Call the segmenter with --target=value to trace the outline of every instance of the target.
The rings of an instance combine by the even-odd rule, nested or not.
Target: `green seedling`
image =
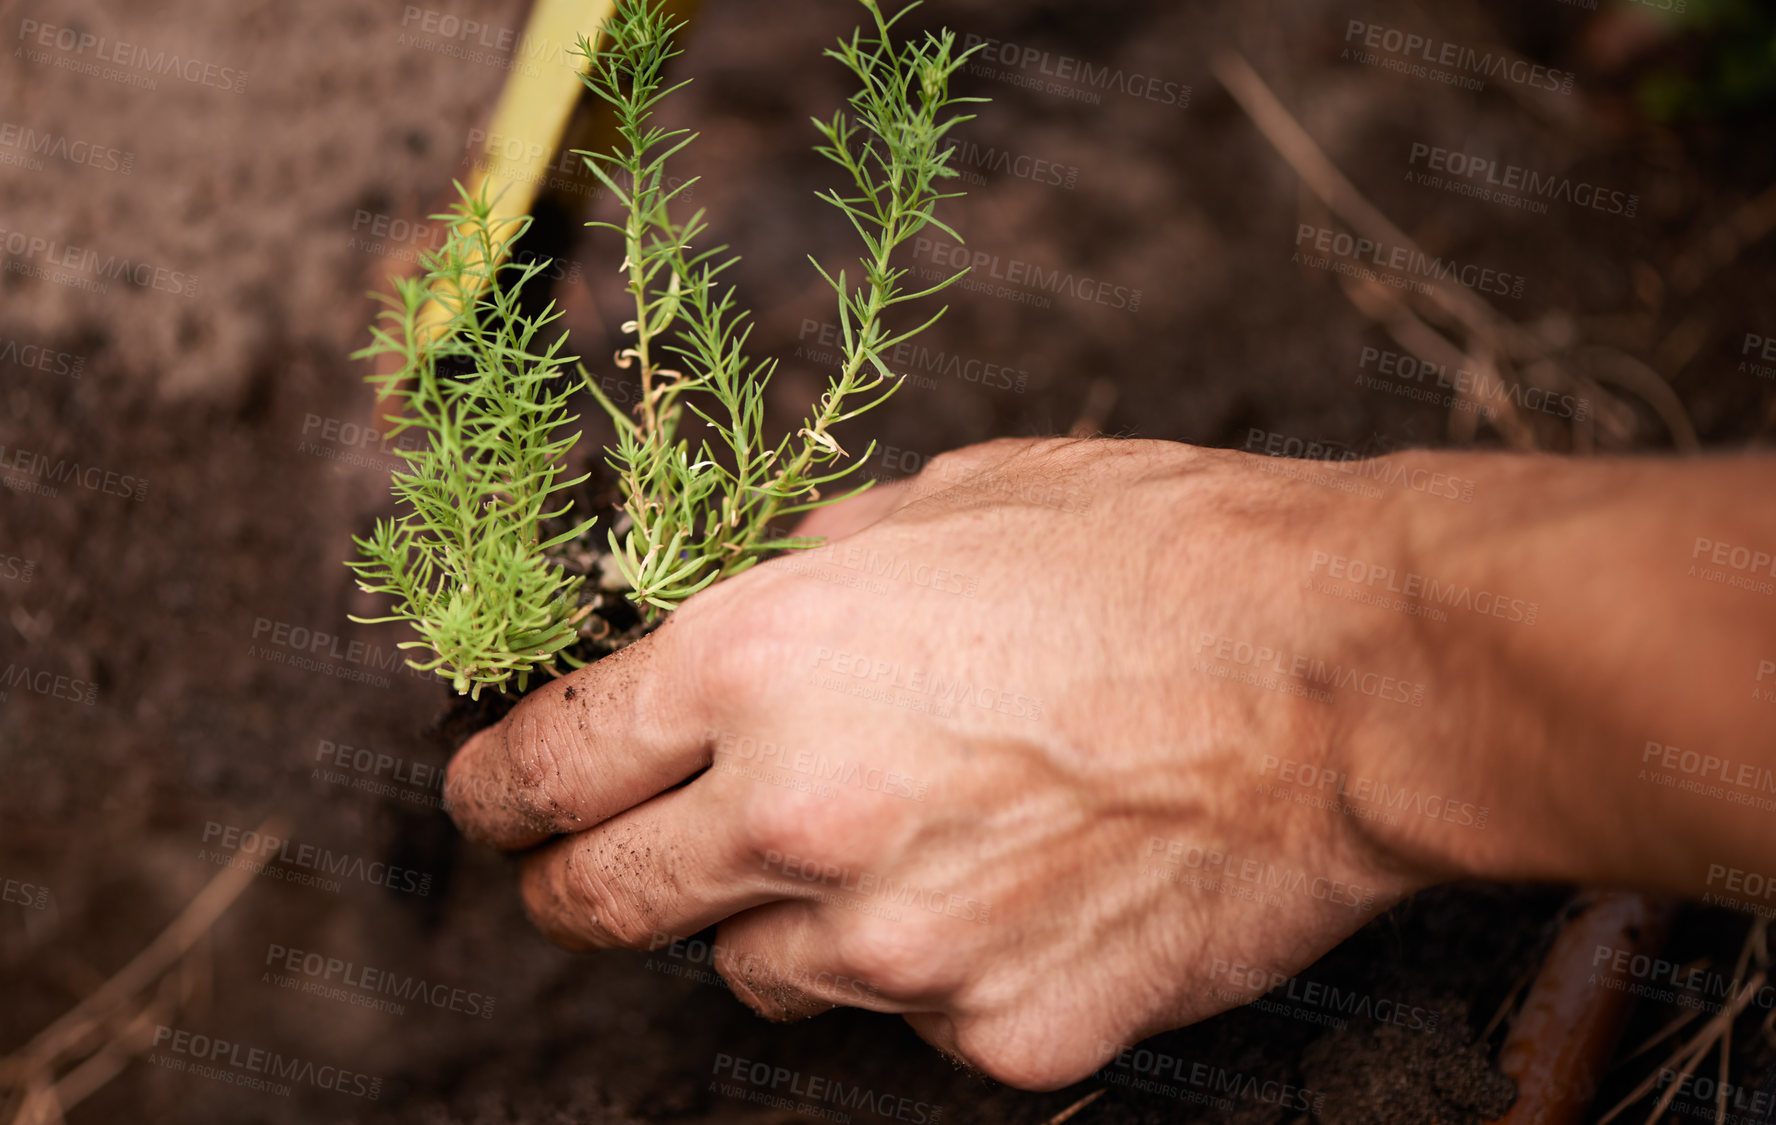
[[[773,531],[781,520],[867,489],[847,481],[870,456],[849,460],[833,429],[881,404],[900,384],[886,357],[944,313],[897,331],[886,323],[895,307],[945,289],[965,270],[914,291],[894,251],[929,226],[961,241],[934,213],[950,177],[948,131],[970,118],[949,113],[953,105],[982,99],[951,97],[950,78],[966,59],[948,30],[896,46],[891,31],[912,5],[889,17],[865,0],[872,24],[826,52],[855,74],[860,87],[830,120],[813,122],[824,141],[815,150],[845,171],[849,184],[819,196],[847,217],[864,246],[856,269],[831,272],[809,257],[837,297],[842,361],[796,431],[772,441],[765,435],[764,394],[776,362],[747,354],[751,320],[722,276],[736,261],[725,246],[700,247],[708,228],[703,210],[675,219],[672,206],[696,179],[668,189],[667,162],[695,140],[695,133],[654,125],[655,108],[687,83],[664,84],[680,27],[649,0],[621,0],[598,49],[582,38],[586,84],[616,115],[618,141],[609,153],[579,153],[621,208],[621,221],[588,223],[621,235],[623,272],[635,315],[622,328],[632,340],[613,360],[640,382],[633,411],[619,408],[566,349],[565,333],[546,345],[538,337],[561,314],[552,305],[526,318],[516,292],[550,263],[512,264],[507,251],[527,221],[499,228],[486,201],[467,194],[448,216],[452,234],[417,277],[397,284],[361,357],[395,356],[401,369],[371,379],[402,408],[390,417],[392,432],[420,431],[392,485],[402,513],[378,523],[351,563],[364,590],[394,596],[388,620],[410,621],[420,636],[403,644],[425,654],[411,666],[437,672],[469,695],[577,662],[570,649],[591,606],[583,577],[564,572],[557,555],[587,540],[592,521],[568,510],[563,461],[577,438],[567,400],[582,385],[613,420],[617,440],[604,451],[620,486],[622,518],[603,537],[616,578],[647,621],[656,621],[695,593],[778,552],[816,544]],[[421,315],[428,300],[439,300],[448,316],[434,329]],[[683,434],[689,412],[701,425],[695,440]],[[546,536],[544,522],[564,519],[566,529]]]

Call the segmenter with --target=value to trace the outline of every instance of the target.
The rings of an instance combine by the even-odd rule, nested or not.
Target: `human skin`
[[[1612,460],[1427,452],[1342,464],[1280,460],[1147,440],[989,442],[938,458],[915,479],[814,513],[803,530],[830,547],[768,562],[692,598],[648,639],[536,691],[457,754],[445,795],[469,838],[524,855],[521,893],[536,925],[567,948],[655,947],[718,922],[715,963],[741,1000],[771,1018],[797,1018],[841,1004],[898,1013],[938,1048],[1013,1086],[1047,1090],[1080,1080],[1137,1040],[1255,997],[1224,975],[1229,962],[1292,975],[1406,894],[1454,878],[1562,880],[1776,905],[1776,839],[1768,813],[1738,801],[1776,760],[1776,572],[1745,578],[1776,548],[1771,459]],[[1727,799],[1661,785],[1651,772],[1718,786]]]

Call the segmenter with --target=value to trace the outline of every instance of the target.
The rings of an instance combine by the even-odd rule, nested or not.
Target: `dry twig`
[[[0,1087],[18,1092],[21,1100],[12,1117],[13,1125],[49,1125],[60,1122],[66,1110],[108,1082],[148,1044],[153,1028],[173,1015],[194,990],[196,978],[192,971],[194,953],[207,951],[203,941],[222,914],[240,897],[256,873],[250,866],[230,864],[216,875],[151,943],[78,1004],[0,1062]],[[258,828],[259,837],[285,835],[283,822],[275,817]]]
[[[1429,308],[1413,309],[1411,296],[1370,280],[1344,278],[1343,288],[1352,301],[1412,354],[1477,373],[1474,386],[1460,390],[1464,406],[1450,418],[1455,437],[1469,440],[1475,420],[1483,412],[1513,448],[1536,448],[1534,430],[1504,393],[1513,364],[1540,376],[1540,385],[1587,390],[1605,401],[1587,419],[1574,418],[1574,446],[1590,446],[1600,421],[1609,437],[1626,439],[1619,403],[1594,381],[1578,377],[1556,358],[1557,342],[1544,338],[1550,333],[1510,321],[1466,288],[1432,278],[1421,295]],[[1424,251],[1344,176],[1240,54],[1225,49],[1212,60],[1213,72],[1312,195],[1361,236],[1378,245],[1395,245],[1419,256]],[[1699,447],[1693,425],[1667,382],[1644,363],[1614,348],[1593,345],[1586,351],[1606,366],[1614,381],[1648,400],[1680,448],[1691,452]],[[1464,335],[1466,345],[1454,343],[1430,323],[1434,319],[1446,321]],[[1757,225],[1747,218],[1739,227]]]

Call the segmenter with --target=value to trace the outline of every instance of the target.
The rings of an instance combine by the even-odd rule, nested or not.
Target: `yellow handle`
[[[580,79],[589,61],[574,53],[582,34],[596,44],[614,7],[614,0],[537,0],[528,19],[523,38],[514,49],[514,65],[499,98],[486,133],[497,141],[488,147],[488,159],[479,163],[467,188],[477,198],[482,191],[493,201],[491,229],[502,242],[512,233],[510,224],[531,213],[532,205],[562,140],[573,109],[584,87]],[[421,311],[419,326],[434,331],[447,314],[445,308],[434,300]],[[506,159],[502,152],[516,152],[517,158]]]

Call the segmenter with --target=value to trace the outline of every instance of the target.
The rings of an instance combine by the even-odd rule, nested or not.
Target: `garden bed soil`
[[[129,177],[71,163],[0,168],[4,225],[182,270],[201,281],[193,298],[116,282],[102,295],[11,271],[0,275],[0,337],[79,357],[79,375],[8,366],[0,443],[114,468],[148,482],[140,501],[86,490],[0,492],[5,554],[32,561],[31,581],[0,580],[12,660],[94,685],[94,704],[13,691],[0,707],[2,875],[47,887],[49,905],[0,918],[0,1044],[20,1045],[139,952],[217,870],[198,856],[216,832],[285,815],[293,839],[426,874],[426,893],[347,879],[335,892],[262,876],[213,930],[181,1028],[380,1077],[376,1101],[304,1086],[281,1098],[138,1060],[79,1105],[70,1122],[391,1120],[428,1123],[784,1120],[788,1115],[712,1086],[719,1059],[750,1058],[921,1103],[948,1121],[1040,1123],[1094,1089],[1108,1088],[1075,1122],[1226,1118],[1126,1066],[1055,1094],[1012,1092],[953,1067],[892,1018],[845,1010],[787,1026],[753,1018],[689,951],[571,956],[550,947],[523,919],[510,860],[464,845],[438,807],[437,770],[476,717],[440,723],[437,682],[379,665],[404,634],[346,620],[379,608],[355,591],[340,560],[387,502],[388,453],[350,443],[374,419],[370,394],[346,355],[365,340],[366,290],[425,241],[375,233],[420,216],[463,163],[504,73],[386,10],[335,0],[253,9],[214,0],[171,0],[153,17],[83,0],[56,18],[126,40],[162,40],[248,72],[242,94],[168,82],[149,92],[44,63],[8,59],[0,100],[36,128],[101,137],[134,153]],[[1555,103],[1496,86],[1475,95],[1340,59],[1349,13],[1332,3],[1061,5],[942,0],[919,18],[1030,49],[1050,62],[988,66],[970,80],[996,100],[969,129],[978,183],[952,219],[1004,274],[1013,260],[1107,282],[1110,301],[960,290],[904,390],[865,427],[881,444],[867,471],[899,476],[946,448],[994,436],[1063,432],[1084,417],[1106,431],[1242,448],[1256,432],[1368,450],[1446,441],[1445,408],[1356,385],[1363,348],[1392,346],[1325,275],[1290,264],[1302,208],[1297,181],[1208,73],[1213,49],[1236,45],[1374,202],[1432,249],[1510,268],[1531,282],[1508,315],[1609,340],[1666,372],[1707,446],[1768,442],[1776,428],[1776,383],[1740,366],[1744,334],[1769,330],[1773,250],[1759,243],[1685,289],[1660,281],[1713,227],[1772,180],[1772,147],[1743,121],[1655,128],[1634,112],[1613,16],[1565,6],[1366,4],[1365,19],[1469,42],[1499,42],[1576,72],[1585,96]],[[1144,1043],[1153,1053],[1314,1090],[1323,1122],[1478,1121],[1511,1097],[1490,1062],[1503,1028],[1480,1034],[1547,947],[1569,895],[1561,889],[1451,887],[1416,896],[1328,955],[1305,979],[1439,1014],[1434,1033],[1361,1017],[1330,1026],[1319,1010],[1277,998]],[[848,232],[810,198],[826,177],[805,123],[844,93],[839,68],[809,61],[851,22],[844,4],[768,19],[754,6],[710,0],[680,62],[698,81],[673,114],[705,133],[688,162],[714,229],[747,256],[734,275],[760,314],[754,342],[785,361],[770,402],[779,428],[818,387],[824,298],[804,252],[837,258]],[[1639,216],[1531,215],[1407,183],[1410,144],[1423,138],[1462,140],[1637,191]],[[416,1001],[398,1015],[281,987],[266,975],[278,949],[300,949],[493,999],[488,1019]],[[576,240],[559,294],[581,355],[609,356],[622,319],[609,245]],[[1060,82],[1041,72],[1061,58],[1115,63],[1191,87],[1187,106]],[[1730,967],[1744,923],[1714,911],[1681,918],[1672,946]],[[1735,1072],[1755,1085],[1773,1063],[1754,1026],[1735,1036]],[[1653,410],[1633,402],[1627,448],[1670,447]],[[464,0],[449,15],[521,27],[520,5]],[[1274,1101],[1242,1098],[1234,1121],[1300,1120]],[[1641,1042],[1668,1014],[1642,1003],[1626,1043]],[[350,748],[372,749],[406,770],[354,769]],[[1650,1055],[1609,1079],[1630,1086]]]

